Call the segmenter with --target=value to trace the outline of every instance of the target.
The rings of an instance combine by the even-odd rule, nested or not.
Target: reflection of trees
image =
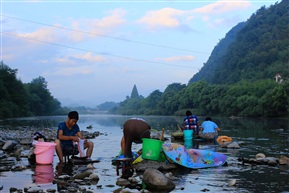
[[[225,133],[229,133],[240,137],[244,135],[253,136],[257,134],[260,135],[264,135],[272,130],[273,132],[279,129],[289,130],[289,120],[280,118],[276,119],[256,118],[240,118],[232,119],[224,117],[212,117],[213,121],[222,129],[222,135]],[[163,128],[167,131],[173,131],[177,130],[177,125],[181,125],[184,117],[182,116],[132,116],[110,115],[80,115],[79,124],[97,124],[104,127],[113,127],[117,126],[121,127],[125,121],[131,118],[136,117],[142,118],[150,124],[152,128],[159,131]],[[15,128],[19,126],[25,126],[39,128],[56,128],[59,122],[66,120],[66,116],[53,116],[49,117],[37,117],[18,119],[12,119],[2,120],[0,123],[3,127],[5,126]],[[200,123],[204,121],[205,117],[199,117]]]

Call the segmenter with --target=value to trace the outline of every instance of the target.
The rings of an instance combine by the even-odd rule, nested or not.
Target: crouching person
[[[70,111],[68,115],[67,120],[64,122],[59,123],[58,128],[57,135],[57,139],[55,140],[56,146],[56,152],[58,156],[60,163],[64,162],[63,161],[63,156],[66,155],[76,155],[80,152],[80,157],[85,157],[90,160],[92,154],[94,145],[93,142],[84,139],[77,124],[77,122],[79,118],[78,112],[76,111]],[[84,142],[80,144],[82,145],[77,145],[76,142],[78,142],[82,141]],[[87,149],[85,153],[84,149]]]

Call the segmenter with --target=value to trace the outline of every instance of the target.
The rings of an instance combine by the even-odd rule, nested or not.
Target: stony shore
[[[174,181],[177,178],[170,173],[170,170],[175,169],[180,166],[166,162],[157,162],[149,160],[144,160],[140,163],[135,165],[134,167],[137,171],[142,172],[142,175],[134,176],[127,178],[118,178],[116,182],[117,187],[114,193],[121,192],[150,192],[157,187],[159,191],[170,192],[174,187]],[[23,165],[19,160],[24,159],[28,159],[33,149],[32,142],[32,137],[35,132],[40,130],[36,128],[20,127],[15,129],[5,128],[0,128],[0,172],[9,171],[23,171],[33,167],[33,164]],[[58,185],[59,189],[50,189],[44,190],[38,187],[24,187],[20,189],[12,186],[9,188],[10,192],[30,192],[28,193],[57,192],[65,193],[68,192],[84,192],[89,193],[95,191],[83,187],[88,187],[92,185],[102,186],[97,184],[100,177],[96,174],[93,164],[88,164],[84,167],[83,165],[73,165],[69,174],[63,171],[63,166],[58,166],[58,173],[53,179],[53,183]],[[264,154],[260,153],[254,158],[241,158],[230,160],[229,164],[250,165],[266,165],[268,166],[289,165],[289,159],[285,156],[280,156],[279,158],[267,157]],[[47,128],[40,131],[47,139],[47,141],[54,141],[56,136],[56,129]],[[104,134],[99,132],[91,132],[83,131],[84,138],[92,139]],[[240,148],[241,142],[238,143],[235,142],[227,144],[220,144],[224,148]],[[232,179],[228,185],[233,187],[237,183],[235,179]],[[146,183],[148,186],[144,190],[142,182],[147,179]],[[0,183],[0,191],[4,188]],[[157,180],[153,177],[157,175]],[[149,179],[154,179],[153,183]],[[162,174],[158,172],[162,170]]]
[[[53,142],[55,138],[56,129],[45,128],[40,131],[36,128],[20,127],[15,129],[1,128],[0,133],[0,146],[2,150],[0,150],[0,172],[9,171],[23,171],[35,166],[34,163],[29,162],[29,165],[24,165],[18,160],[25,159],[29,159],[33,153],[33,145],[32,145],[34,133],[39,132],[45,136],[48,142]],[[54,192],[59,192],[63,193],[70,192],[82,192],[88,193],[94,191],[80,187],[83,186],[89,187],[91,185],[96,185],[100,177],[95,173],[93,164],[88,164],[84,167],[83,165],[66,165],[59,164],[57,167],[57,175],[53,178],[53,183],[58,184],[59,189],[48,189],[45,191],[38,187],[24,187],[21,189],[13,187],[8,188],[10,192],[27,192],[31,193]],[[176,165],[167,163],[159,163],[155,161],[145,160],[134,169],[144,172],[147,168],[151,168],[151,171],[147,171],[146,175],[149,180],[156,176],[159,178],[152,183],[148,182],[151,186],[158,187],[158,189],[167,191],[174,188],[173,182],[169,179],[174,177],[169,172],[166,176],[159,172],[158,167],[163,170],[167,170],[178,167]],[[133,176],[129,178],[118,178],[116,184],[119,188],[115,192],[150,192],[150,191],[142,188],[142,176],[135,177]],[[92,139],[104,134],[96,132],[91,133],[86,131],[82,131],[83,136],[87,139]],[[66,169],[71,166],[72,172],[68,174],[64,169]],[[3,188],[3,185],[0,185],[0,192]],[[159,179],[163,178],[163,180]]]

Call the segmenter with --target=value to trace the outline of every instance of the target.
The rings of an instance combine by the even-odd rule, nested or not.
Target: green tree
[[[281,86],[276,86],[275,88],[267,92],[261,99],[262,107],[263,107],[264,115],[270,117],[274,117],[287,116],[288,114],[288,96],[285,89]]]
[[[179,102],[178,97],[180,91],[186,87],[186,85],[178,83],[173,83],[169,85],[168,85],[163,94],[161,100],[159,104],[159,107],[162,108],[162,112],[165,114],[169,114],[169,115],[174,113],[174,112],[178,110],[179,106]]]
[[[131,93],[131,99],[138,99],[140,97],[137,89],[136,85],[134,85]]]
[[[0,97],[1,95],[0,102],[1,106],[0,107],[0,117],[3,118],[16,117],[23,116],[27,115],[27,104],[26,100],[27,98],[27,94],[21,81],[17,79],[16,74],[17,76],[17,71],[16,69],[12,69],[6,65],[2,61],[0,65]]]
[[[30,110],[35,116],[52,115],[57,112],[61,109],[60,102],[52,96],[50,92],[47,87],[47,83],[44,77],[39,76],[39,77],[32,80],[31,83],[26,84],[25,87],[27,91],[29,94],[29,104]]]

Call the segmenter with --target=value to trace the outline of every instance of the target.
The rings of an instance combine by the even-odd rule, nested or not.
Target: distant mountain
[[[258,10],[245,22],[240,23],[233,27],[219,43],[214,48],[211,55],[200,71],[189,80],[189,83],[195,82],[203,80],[211,84],[230,84],[245,80],[253,81],[263,79],[273,79],[278,72],[283,78],[289,77],[289,4],[289,0],[284,0],[279,3],[272,5],[268,8],[264,6]]]

